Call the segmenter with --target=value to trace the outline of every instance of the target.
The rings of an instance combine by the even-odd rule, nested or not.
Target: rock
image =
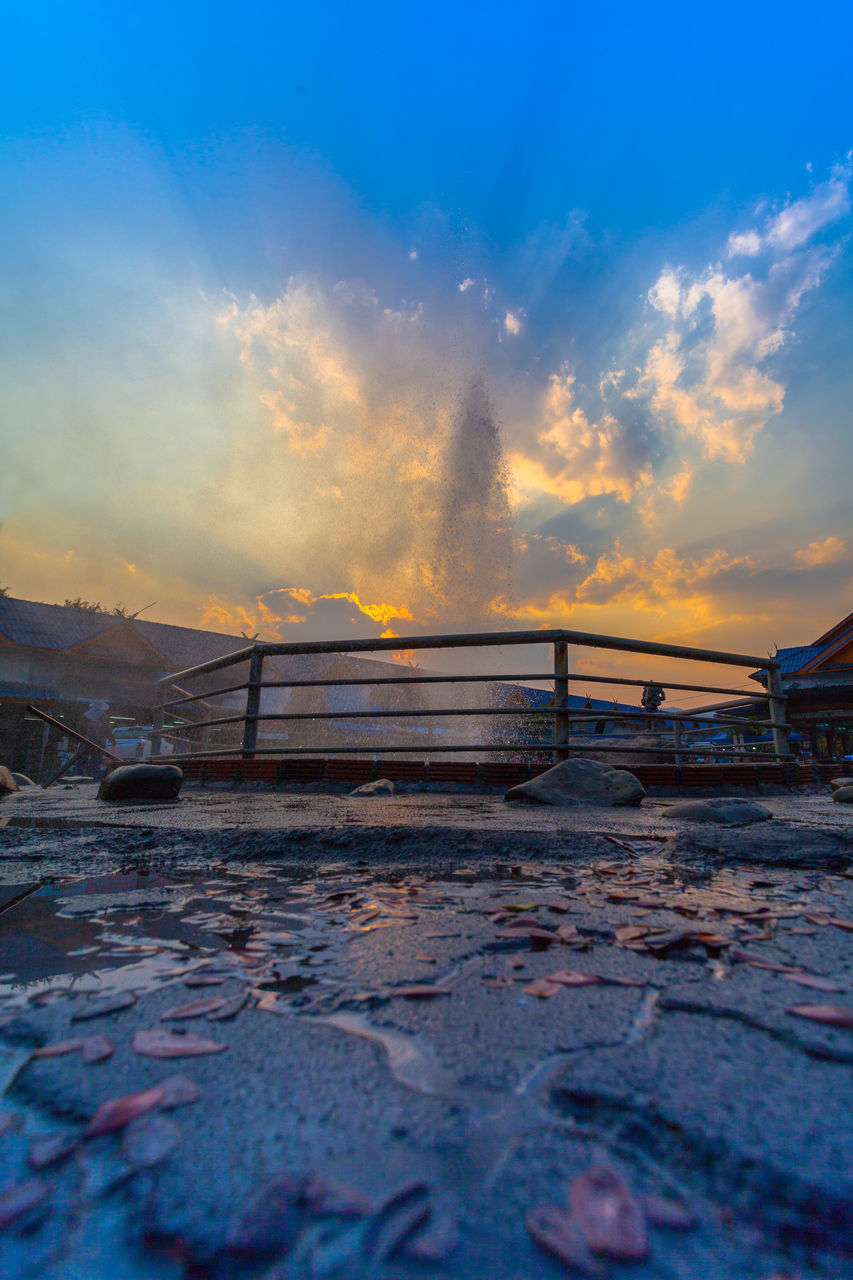
[[[626,770],[616,769],[604,763],[583,758],[565,760],[535,778],[511,788],[505,795],[505,800],[567,806],[583,803],[604,806],[639,805],[645,794],[644,788],[636,777]]]
[[[182,771],[175,765],[134,764],[118,767],[105,777],[98,790],[98,799],[113,801],[144,800],[171,800],[177,797],[183,781]]]
[[[395,795],[396,791],[396,787],[393,781],[385,778],[381,778],[372,782],[361,785],[350,792],[350,796],[362,797]]]
[[[846,787],[853,786],[853,777],[847,776],[839,777],[830,780],[830,786],[833,791]]]
[[[835,802],[849,804],[853,803],[853,781],[849,785],[841,786],[834,791],[832,797]]]
[[[12,776],[19,788],[35,785],[33,781],[23,773],[12,771]]]
[[[669,806],[665,817],[682,821],[715,823],[727,825],[743,825],[768,819],[772,817],[771,811],[764,806],[753,801],[739,798],[721,798],[715,799],[685,801]]]
[[[14,776],[10,770],[4,766],[0,765],[0,794],[11,793],[16,792],[19,788]]]

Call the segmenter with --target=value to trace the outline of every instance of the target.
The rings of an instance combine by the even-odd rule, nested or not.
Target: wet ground
[[[316,1277],[540,1277],[602,1273],[648,1280],[853,1277],[853,1187],[850,1168],[853,1047],[853,882],[848,869],[852,815],[823,796],[765,798],[774,819],[729,835],[725,860],[667,818],[668,802],[648,801],[640,811],[510,809],[494,797],[408,796],[389,801],[186,790],[178,805],[110,809],[84,789],[20,793],[0,814],[0,926],[0,1274],[63,1280],[277,1280]],[[576,1226],[596,1248],[566,1242]],[[789,865],[772,865],[774,835]]]

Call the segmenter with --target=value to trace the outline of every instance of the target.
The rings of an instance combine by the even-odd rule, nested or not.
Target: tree
[[[0,586],[0,597],[7,597],[9,594],[9,588]]]
[[[66,598],[64,602],[64,607],[92,613],[104,614],[121,618],[128,618],[132,616],[130,612],[123,604],[119,603],[110,608],[106,608],[99,602],[91,602],[78,597],[72,599]]]

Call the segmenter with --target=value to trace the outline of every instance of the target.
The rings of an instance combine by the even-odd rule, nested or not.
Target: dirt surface
[[[84,788],[22,792],[0,805],[0,1275],[67,1280],[306,1280],[310,1277],[479,1277],[500,1280],[601,1273],[647,1280],[759,1280],[853,1276],[853,1184],[850,1161],[853,971],[853,815],[825,795],[760,797],[775,817],[753,827],[696,831],[667,817],[669,802],[649,800],[638,810],[513,808],[493,796],[408,795],[379,799],[186,789],[177,804],[109,807]],[[647,1243],[630,1262],[592,1169],[605,1167],[625,1181],[621,1223],[639,1223]],[[583,1238],[572,1268],[542,1247],[543,1205]],[[103,1104],[138,1093],[142,1099],[104,1117]],[[182,1093],[158,1088],[177,1074],[196,1087]],[[643,1196],[666,1200],[670,1228]],[[35,1056],[71,1040],[66,1053]]]

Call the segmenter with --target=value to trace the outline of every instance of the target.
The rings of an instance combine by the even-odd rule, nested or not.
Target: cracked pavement
[[[0,1272],[58,1280],[275,1280],[330,1276],[527,1278],[579,1274],[542,1250],[524,1226],[533,1207],[564,1203],[570,1182],[595,1164],[617,1169],[635,1194],[675,1200],[696,1220],[689,1231],[651,1226],[648,1260],[604,1262],[605,1272],[645,1280],[771,1280],[853,1276],[853,1189],[850,1172],[851,1030],[789,1012],[795,1006],[853,1007],[851,815],[824,795],[763,797],[775,818],[755,827],[696,833],[667,818],[668,801],[649,801],[639,810],[509,808],[494,796],[405,795],[392,800],[186,789],[178,805],[109,808],[83,786],[72,791],[22,792],[0,811]],[[104,1102],[153,1090],[177,1074],[195,1083],[198,1098],[173,1107],[161,1099],[135,1121],[98,1135],[85,1132]],[[187,1047],[196,1036],[226,1049],[166,1059],[142,1055],[138,1034],[156,1029]],[[272,1243],[258,1241],[257,1189],[289,1179]],[[350,1189],[349,1209],[317,1205],[303,1190],[312,1174]],[[34,1058],[39,1049],[103,1036],[115,1047],[111,1055],[85,1062],[82,1049]],[[235,1244],[248,1216],[254,1224],[251,1244]],[[162,1016],[206,1000],[196,1016]],[[786,863],[773,864],[774,837]]]

